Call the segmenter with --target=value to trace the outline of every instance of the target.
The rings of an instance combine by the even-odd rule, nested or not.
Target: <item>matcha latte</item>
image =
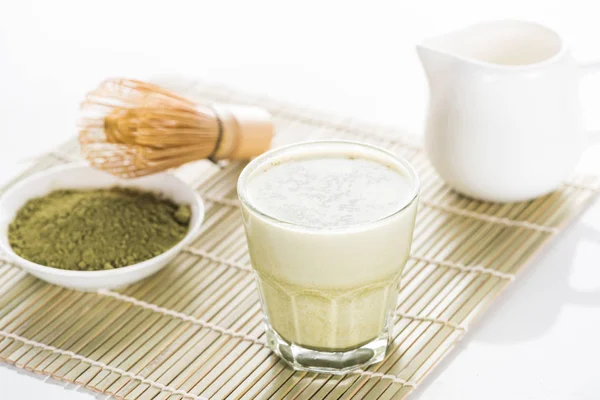
[[[238,185],[252,265],[255,270],[264,311],[269,345],[279,355],[297,369],[333,372],[343,372],[382,360],[389,340],[388,327],[395,304],[402,270],[409,254],[417,203],[418,179],[409,164],[382,150],[358,143],[329,141],[298,144],[269,152],[250,163],[242,173]]]

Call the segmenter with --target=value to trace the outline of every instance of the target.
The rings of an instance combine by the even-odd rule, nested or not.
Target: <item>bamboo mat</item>
[[[277,132],[274,145],[317,138],[346,138],[376,144],[409,159],[421,175],[422,191],[411,257],[405,269],[394,322],[393,343],[384,362],[345,376],[293,372],[266,349],[260,307],[255,289],[235,192],[235,181],[244,164],[235,161],[219,168],[207,162],[194,163],[175,172],[200,191],[207,205],[205,223],[197,239],[167,267],[149,279],[119,290],[87,293],[68,290],[39,281],[4,260],[0,262],[0,359],[19,367],[76,383],[120,398],[133,399],[376,399],[401,399],[407,396],[467,331],[468,327],[548,241],[585,208],[598,192],[598,179],[587,176],[576,176],[553,194],[528,202],[503,205],[469,200],[449,190],[430,168],[419,142],[396,130],[377,127],[311,111],[263,97],[252,97],[217,86],[169,79],[172,88],[203,101],[229,101],[265,105],[274,115]],[[74,140],[44,157],[22,176],[78,158]]]

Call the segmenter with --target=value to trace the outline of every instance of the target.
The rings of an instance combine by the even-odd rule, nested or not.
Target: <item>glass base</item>
[[[340,375],[346,374],[357,369],[363,369],[372,364],[383,361],[390,339],[387,329],[373,340],[358,347],[350,350],[332,351],[315,350],[291,343],[282,338],[268,323],[265,323],[265,328],[268,347],[295,370],[322,373],[326,373]]]

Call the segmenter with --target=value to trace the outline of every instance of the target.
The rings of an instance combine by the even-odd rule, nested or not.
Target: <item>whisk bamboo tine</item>
[[[98,89],[98,93],[107,93],[116,92],[121,99],[125,94],[129,95],[136,94],[140,96],[147,96],[152,95],[157,97],[162,96],[166,97],[172,102],[179,102],[190,107],[194,106],[193,102],[172,92],[166,90],[156,85],[137,80],[131,80],[119,78],[109,78],[102,83]]]
[[[269,147],[273,132],[269,114],[262,109],[244,106],[207,106],[197,104],[190,100],[150,83],[130,79],[112,78],[104,81],[87,95],[81,105],[82,118],[79,123],[80,130],[79,139],[84,157],[89,160],[92,166],[122,177],[141,176],[176,167],[188,162],[209,157],[213,159],[240,159],[253,157],[263,152]]]

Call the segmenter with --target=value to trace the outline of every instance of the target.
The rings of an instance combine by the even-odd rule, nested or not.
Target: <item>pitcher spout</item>
[[[500,20],[475,25],[439,36],[427,39],[416,49],[426,70],[450,60],[463,64],[463,66],[474,65],[485,68],[518,68],[549,61],[564,51],[564,46],[558,34],[552,30],[537,23],[512,20]]]
[[[424,43],[425,44],[417,45],[416,50],[430,85],[432,85],[448,71],[451,65],[457,61],[456,57],[431,47]],[[443,78],[446,79],[447,75]]]

